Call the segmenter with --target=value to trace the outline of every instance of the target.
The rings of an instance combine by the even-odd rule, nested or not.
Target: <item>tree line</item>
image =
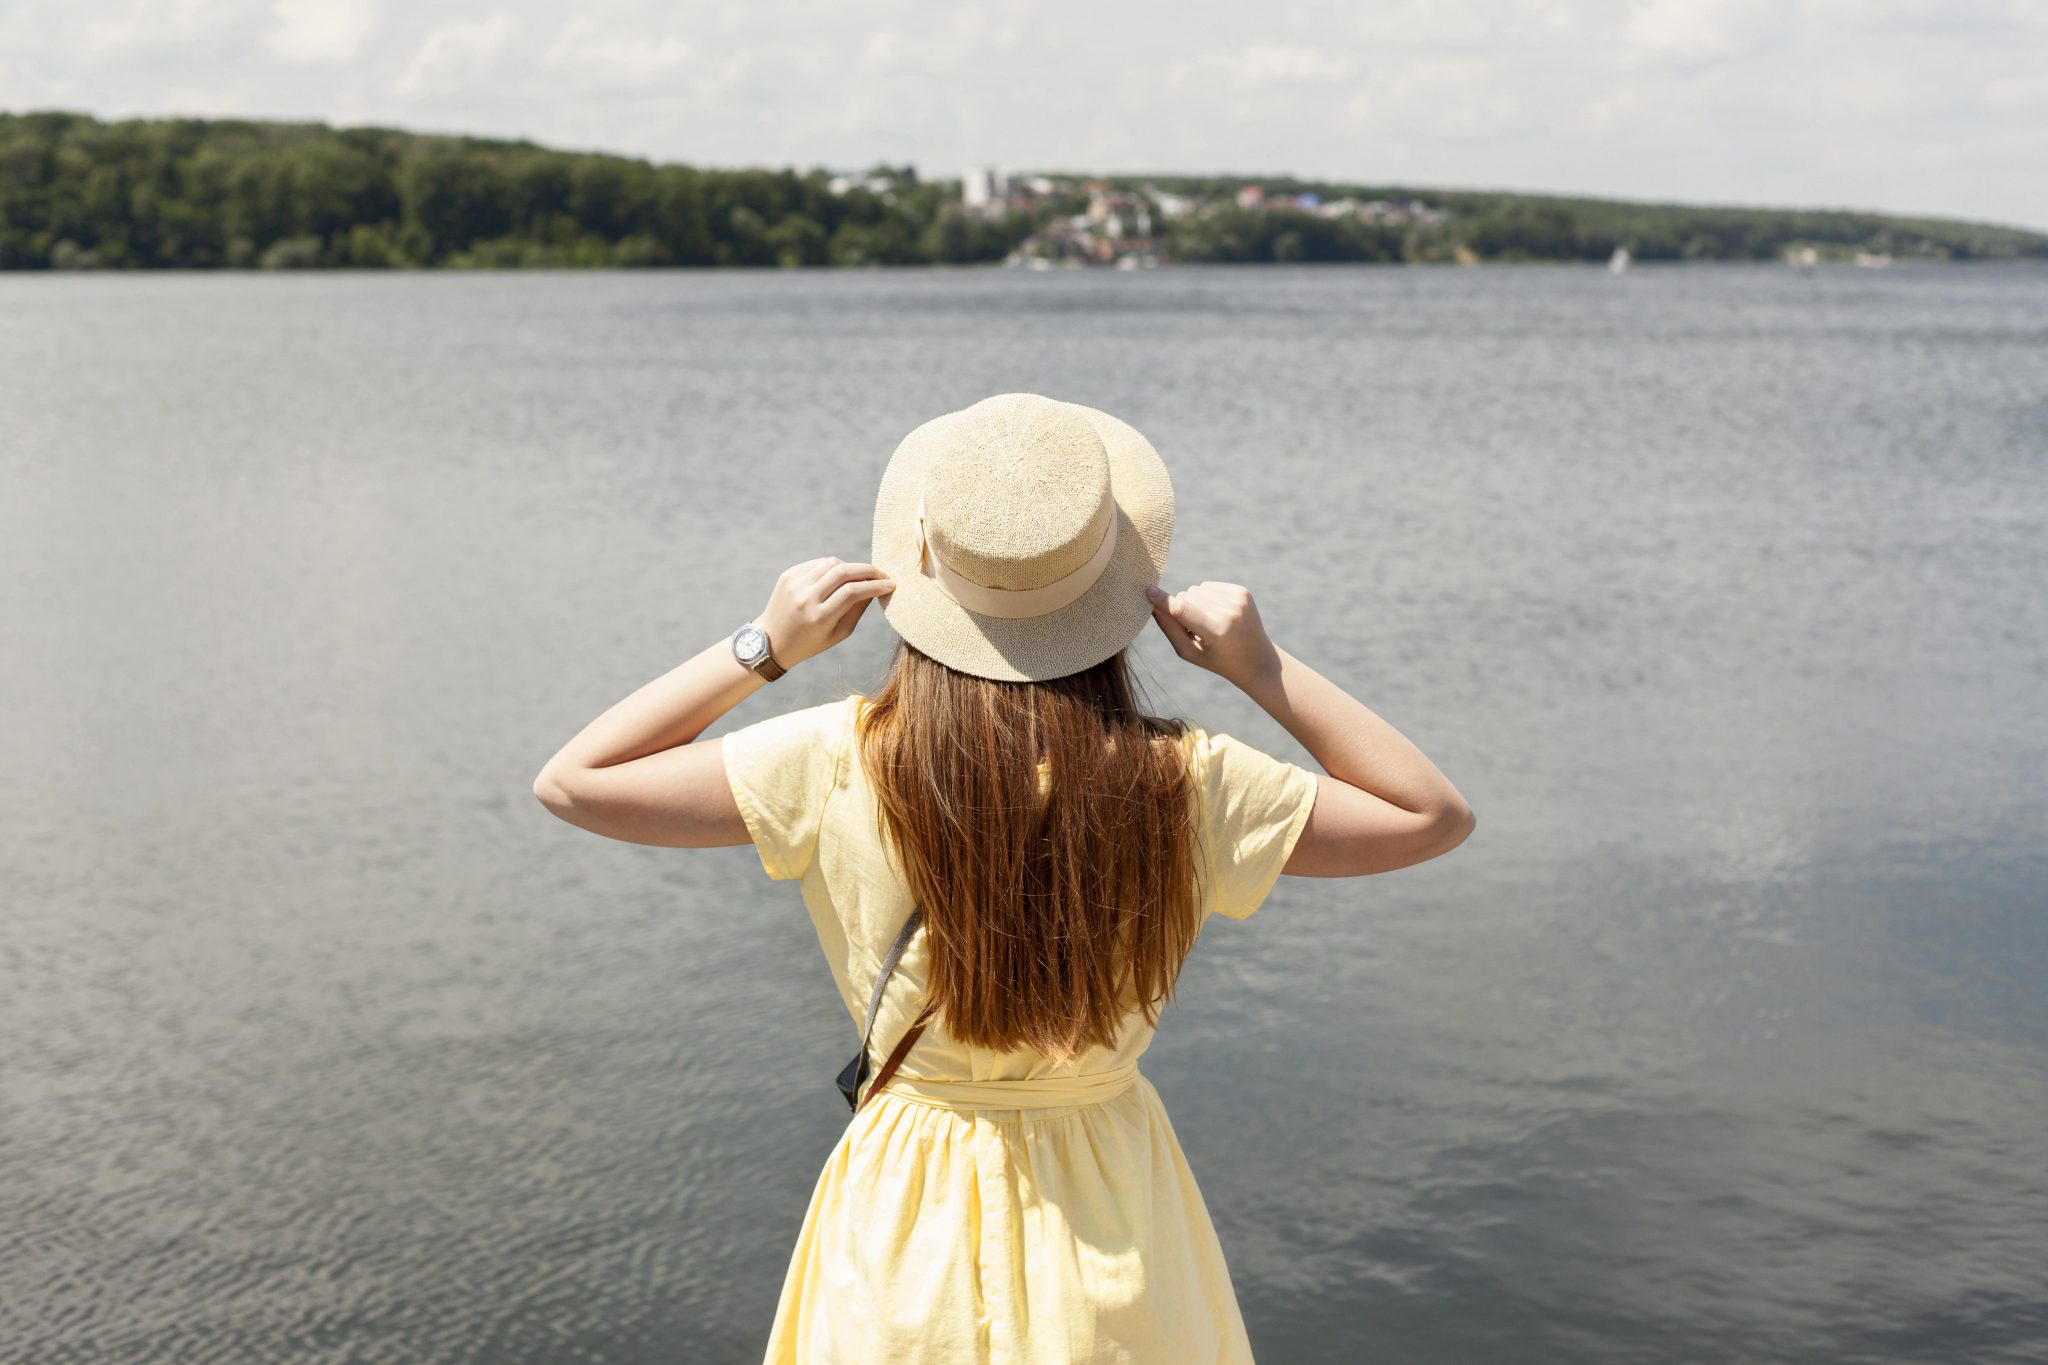
[[[955,181],[922,181],[911,167],[877,166],[837,193],[826,170],[713,169],[543,148],[531,142],[249,120],[144,119],[103,122],[85,114],[0,114],[0,269],[293,267],[764,266],[963,264],[1001,260],[1046,223],[1087,206],[1074,189],[991,219],[965,212]],[[1268,179],[1267,195],[1416,201],[1441,211],[1424,221],[1379,222],[1286,208],[1238,209],[1235,179],[1149,176],[1108,178],[1133,193],[1148,185],[1217,205],[1163,225],[1166,257],[1191,261],[1357,261],[1600,260],[1622,245],[1640,259],[1763,260],[1799,245],[1945,259],[2048,258],[2048,235],[1980,224],[1846,212],[1709,208]]]
[[[1002,259],[1029,230],[1028,222],[970,218],[950,184],[921,182],[911,168],[878,167],[863,178],[885,188],[855,186],[835,195],[826,171],[719,170],[544,148],[528,142],[414,134],[396,130],[233,120],[162,119],[104,122],[76,113],[0,114],[0,268],[87,267],[691,266],[964,263]]]
[[[2048,234],[1987,224],[1850,211],[1689,206],[1536,195],[1434,190],[1396,186],[1366,187],[1284,178],[1260,182],[1267,199],[1313,193],[1325,200],[1352,198],[1442,210],[1443,222],[1376,223],[1352,218],[1326,218],[1293,208],[1246,210],[1234,206],[1168,224],[1167,249],[1176,259],[1219,261],[1605,261],[1619,247],[1640,261],[1769,261],[1809,246],[1823,259],[1846,259],[1859,252],[1928,260],[2048,259]],[[1146,176],[1113,180],[1122,189],[1148,185],[1169,193],[1230,199],[1240,182],[1213,178]]]

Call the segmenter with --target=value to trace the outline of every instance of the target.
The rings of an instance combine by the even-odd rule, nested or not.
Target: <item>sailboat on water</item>
[[[1616,246],[1608,261],[1608,269],[1615,274],[1622,274],[1628,270],[1632,259],[1628,250],[1622,246]]]

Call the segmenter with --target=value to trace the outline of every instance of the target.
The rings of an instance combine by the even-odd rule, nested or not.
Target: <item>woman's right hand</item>
[[[1260,680],[1279,673],[1280,655],[1268,635],[1250,591],[1242,585],[1204,581],[1172,595],[1155,586],[1146,589],[1154,618],[1179,658],[1215,673],[1248,691]]]
[[[894,590],[894,582],[878,566],[826,556],[791,566],[778,579],[765,609],[753,620],[768,635],[771,657],[784,668],[791,668],[847,639],[871,601]]]

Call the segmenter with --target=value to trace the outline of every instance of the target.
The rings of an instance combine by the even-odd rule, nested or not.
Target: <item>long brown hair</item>
[[[1135,1007],[1154,1025],[1197,934],[1197,855],[1192,783],[1179,742],[1186,724],[1141,712],[1123,651],[1080,673],[1042,682],[1000,682],[955,671],[903,642],[883,686],[861,714],[858,745],[890,843],[924,912],[930,946],[930,999],[951,1035],[962,1043],[1004,1052],[1025,1045],[1058,1062],[1094,1046],[1114,1047],[1119,1022]],[[1042,796],[1039,762],[1050,765]]]

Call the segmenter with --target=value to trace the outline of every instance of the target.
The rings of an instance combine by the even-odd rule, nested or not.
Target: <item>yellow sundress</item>
[[[887,1087],[851,1121],[820,1174],[789,1265],[765,1356],[769,1365],[1039,1365],[1113,1361],[1128,1365],[1232,1365],[1253,1360],[1222,1248],[1158,1094],[1136,1065],[1153,1034],[1134,1013],[1114,1051],[1096,1047],[1062,1068],[1028,1049],[1004,1054],[958,1044],[935,1017]],[[769,878],[797,880],[857,1037],[882,960],[913,907],[908,885],[886,847],[876,801],[862,771],[853,730],[859,694],[755,723],[722,736],[728,780]],[[1200,803],[1207,913],[1248,917],[1271,891],[1314,805],[1315,776],[1229,736],[1193,727],[1184,742]],[[918,932],[890,980],[874,1032],[875,1067],[910,1024],[928,979],[927,937]],[[820,1061],[821,1103],[837,1103],[823,1080],[841,1056]]]

